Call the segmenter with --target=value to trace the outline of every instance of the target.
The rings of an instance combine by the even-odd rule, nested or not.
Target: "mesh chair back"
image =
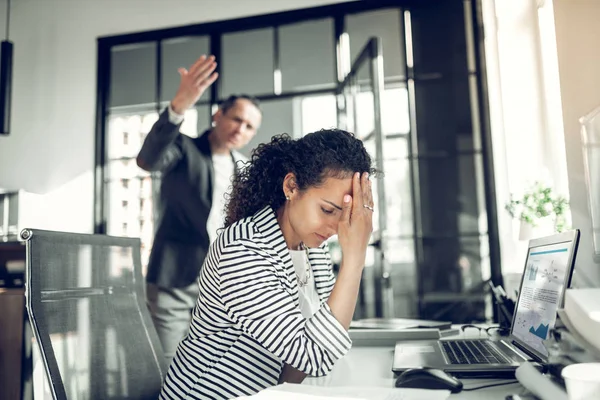
[[[157,399],[166,369],[164,358],[158,338],[145,303],[144,282],[141,272],[140,247],[139,239],[25,229],[20,236],[26,243],[26,303],[34,334],[40,347],[42,358],[50,383],[50,389],[55,399]]]

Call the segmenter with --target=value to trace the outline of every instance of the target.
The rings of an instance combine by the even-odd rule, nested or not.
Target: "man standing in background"
[[[258,101],[250,96],[243,95],[230,97],[222,103],[213,117],[213,126],[197,138],[191,138],[180,133],[179,129],[187,109],[194,106],[204,92],[217,78],[215,58],[202,55],[188,70],[180,68],[181,81],[176,95],[149,132],[137,157],[137,165],[147,171],[158,171],[162,172],[157,228],[149,260],[146,291],[148,306],[168,363],[173,357],[179,342],[187,333],[192,312],[198,296],[197,278],[210,244],[216,237],[217,229],[223,225],[224,196],[238,167],[236,162],[244,157],[237,152],[254,137],[262,119]]]

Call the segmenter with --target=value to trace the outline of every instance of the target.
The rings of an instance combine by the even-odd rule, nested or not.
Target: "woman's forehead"
[[[345,194],[351,194],[352,190],[352,177],[344,178],[327,177],[323,181],[319,186],[313,187],[308,189],[320,195],[324,195],[328,194],[335,197],[343,196]]]

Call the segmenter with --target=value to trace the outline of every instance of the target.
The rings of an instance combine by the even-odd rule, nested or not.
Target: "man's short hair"
[[[260,106],[259,100],[255,97],[250,95],[244,94],[240,94],[238,95],[231,95],[219,105],[219,109],[220,108],[224,114],[231,108],[235,105],[236,101],[240,99],[247,100],[253,104],[258,110],[262,112]]]

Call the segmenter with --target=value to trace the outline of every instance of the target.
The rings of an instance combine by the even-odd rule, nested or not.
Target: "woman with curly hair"
[[[373,200],[369,175],[374,173],[369,156],[362,143],[350,133],[340,130],[320,130],[295,140],[284,134],[276,136],[268,143],[258,146],[242,173],[236,176],[226,210],[225,227],[210,248],[199,277],[200,294],[193,315],[189,333],[180,343],[163,385],[161,399],[224,399],[251,394],[282,382],[300,382],[306,375],[321,376],[329,372],[337,360],[349,350],[351,342],[347,332],[354,312],[367,246],[372,229]],[[342,253],[342,259],[338,277],[334,278],[326,240],[337,233]]]

